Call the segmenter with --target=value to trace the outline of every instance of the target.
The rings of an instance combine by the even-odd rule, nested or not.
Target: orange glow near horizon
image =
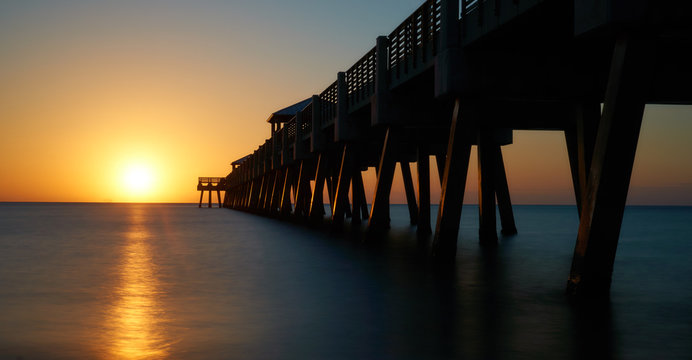
[[[138,3],[60,1],[36,1],[0,3],[0,139],[0,201],[77,202],[198,202],[197,176],[225,176],[231,170],[230,162],[253,152],[271,133],[265,118],[273,112],[322,91],[336,79],[336,72],[347,69],[374,45],[376,36],[390,31],[420,5],[420,1],[400,1],[396,7],[383,3],[359,1],[324,4],[318,7],[301,2],[275,2],[270,13],[258,2],[220,2],[199,4],[182,2]],[[689,137],[692,132],[692,106],[647,106],[630,191],[634,204],[692,204],[692,161]],[[515,143],[503,148],[512,198],[515,203],[574,203],[563,135],[558,132],[515,132]],[[150,180],[124,181],[128,166],[147,166]],[[473,190],[476,186],[474,157],[469,174],[466,202],[477,202]],[[378,16],[354,29],[352,19],[365,12]],[[395,179],[391,202],[402,203],[406,197]],[[431,184],[438,187],[433,160]],[[367,184],[368,198],[373,194],[375,184]],[[323,19],[325,24],[314,24],[314,19]],[[433,187],[432,199],[435,203],[437,190]]]

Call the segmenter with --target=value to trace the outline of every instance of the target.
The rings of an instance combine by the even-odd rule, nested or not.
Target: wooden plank
[[[575,250],[567,290],[569,295],[608,296],[611,282],[614,261],[638,139],[648,87],[651,77],[651,58],[654,52],[646,40],[631,34],[623,34],[618,37],[614,49],[606,93],[604,107],[598,129],[588,181],[587,190],[584,200]]]

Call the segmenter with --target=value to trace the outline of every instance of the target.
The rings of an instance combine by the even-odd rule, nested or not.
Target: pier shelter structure
[[[212,191],[216,191],[219,207],[222,207],[222,202],[220,192],[222,191],[226,191],[226,178],[222,177],[199,177],[198,180],[197,190],[200,191],[200,198],[198,207],[202,208],[202,203],[204,192],[208,190],[208,207],[211,208],[212,206]]]
[[[320,221],[325,217],[322,195],[326,186],[331,208],[330,221],[338,228],[348,217],[354,225],[366,220],[369,230],[386,229],[389,225],[389,199],[397,162],[402,170],[411,219],[421,235],[432,234],[431,253],[442,262],[455,257],[471,147],[476,145],[479,162],[479,239],[487,247],[497,243],[496,206],[499,210],[502,233],[516,233],[501,148],[512,143],[512,130],[556,130],[564,132],[580,221],[571,271],[566,272],[568,294],[596,296],[609,294],[611,276],[640,128],[645,104],[691,104],[692,96],[692,3],[666,0],[427,0],[388,35],[378,37],[373,46],[353,66],[338,73],[333,83],[311,98],[270,115],[271,137],[236,165],[226,179],[225,207],[270,215]],[[430,155],[437,160],[442,193],[435,227],[430,222]],[[361,172],[374,167],[377,175],[371,209],[367,207]],[[409,164],[417,166],[418,189],[413,188]]]

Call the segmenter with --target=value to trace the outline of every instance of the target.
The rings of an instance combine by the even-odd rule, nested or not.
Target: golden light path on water
[[[169,357],[171,342],[166,333],[165,322],[165,312],[161,306],[159,297],[163,294],[156,276],[156,265],[153,261],[152,256],[151,237],[144,224],[144,210],[133,206],[129,220],[131,226],[126,234],[125,244],[122,250],[122,259],[119,265],[119,272],[120,282],[114,292],[115,301],[107,316],[108,322],[107,326],[110,330],[106,341],[108,345],[106,357],[110,359],[161,359]]]

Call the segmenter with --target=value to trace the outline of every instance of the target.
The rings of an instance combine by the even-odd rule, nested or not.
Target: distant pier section
[[[202,207],[203,196],[205,191],[209,191],[208,202],[208,207],[211,208],[212,206],[212,191],[216,191],[217,195],[217,200],[220,208],[222,205],[220,192],[225,190],[226,183],[226,179],[223,177],[199,177],[198,180],[197,190],[200,191],[199,207]]]

